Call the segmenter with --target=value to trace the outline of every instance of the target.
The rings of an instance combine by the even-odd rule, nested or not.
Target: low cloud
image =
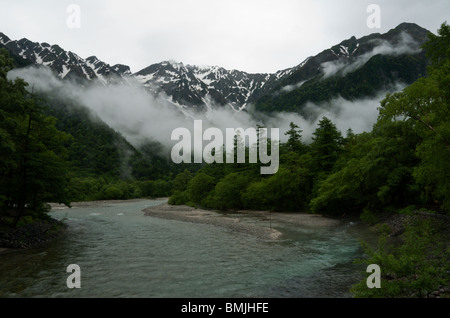
[[[352,128],[355,133],[370,131],[377,118],[379,103],[385,96],[385,91],[374,98],[349,101],[341,97],[333,99],[329,102],[320,104],[306,103],[305,110],[311,119],[307,120],[297,113],[289,112],[281,112],[269,115],[255,111],[252,105],[248,106],[246,111],[238,112],[229,108],[209,104],[205,113],[197,114],[187,111],[183,112],[164,95],[154,96],[143,87],[132,81],[126,83],[112,84],[107,86],[93,82],[87,87],[60,79],[47,67],[33,67],[11,70],[7,76],[11,79],[18,77],[22,78],[30,84],[29,89],[33,88],[35,92],[39,92],[55,96],[65,101],[85,107],[93,114],[92,119],[99,118],[115,130],[119,132],[131,143],[137,148],[149,140],[156,141],[165,146],[167,150],[171,149],[176,142],[171,140],[172,131],[176,128],[183,127],[193,130],[194,119],[203,119],[203,129],[210,127],[217,127],[223,131],[227,128],[256,128],[258,124],[269,128],[280,128],[280,140],[284,143],[287,139],[285,132],[289,130],[289,122],[294,122],[303,130],[302,134],[305,142],[310,142],[313,133],[317,126],[318,121],[324,116],[330,118],[344,135],[347,128]],[[403,88],[399,86],[397,90]]]
[[[264,114],[254,114],[264,121],[270,123],[271,126],[280,128],[280,139],[285,142],[288,138],[283,134],[290,129],[289,124],[292,122],[299,126],[302,131],[302,140],[308,144],[312,141],[313,133],[316,129],[319,122],[324,116],[328,118],[335,124],[337,129],[345,136],[348,129],[351,128],[355,134],[371,131],[377,120],[380,106],[380,101],[385,98],[388,91],[378,93],[375,97],[359,99],[351,101],[339,96],[327,102],[317,104],[310,102],[306,103],[303,110],[307,115],[307,119],[297,113],[287,112],[281,112],[274,115],[268,116]],[[397,84],[388,92],[393,92],[402,90],[406,86],[402,84]]]
[[[287,93],[292,91],[296,89],[301,87],[306,81],[301,81],[301,82],[291,85],[287,85],[281,88],[282,93],[283,92],[285,92]]]

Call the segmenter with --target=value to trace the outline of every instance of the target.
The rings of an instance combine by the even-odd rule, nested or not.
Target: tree
[[[428,77],[421,78],[406,88],[401,92],[389,95],[381,102],[379,121],[387,121],[391,122],[400,120],[411,122],[414,127],[415,131],[423,141],[417,145],[416,153],[420,161],[414,171],[414,176],[423,188],[423,195],[431,202],[438,202],[445,210],[450,211],[450,154],[450,26],[444,23],[438,32],[438,36],[430,34],[430,40],[423,46],[432,64],[428,69]]]
[[[224,178],[220,181],[217,184],[206,200],[207,207],[221,210],[238,209],[242,208],[243,206],[241,198],[241,193],[245,190],[249,183],[249,178],[243,173],[230,173]]]
[[[316,169],[317,172],[331,172],[342,150],[343,138],[341,134],[333,123],[327,117],[323,117],[319,122],[316,130],[314,131],[311,146],[311,152]]]
[[[346,155],[341,157],[335,166],[339,167],[325,179],[319,183],[317,194],[310,205],[313,212],[325,212],[329,213],[355,210],[359,211],[367,206],[379,208],[391,205],[402,205],[406,203],[416,203],[419,192],[417,185],[412,176],[413,170],[418,161],[415,155],[415,149],[419,139],[408,122],[392,122],[387,123],[377,123],[371,133],[364,133],[355,136],[355,142]]]
[[[173,182],[173,191],[178,191],[182,192],[186,190],[189,182],[192,178],[192,175],[190,171],[186,169],[184,172],[178,174],[175,178]]]
[[[312,187],[312,176],[308,166],[309,154],[299,155],[291,152],[283,155],[281,159],[283,163],[278,172],[270,177],[255,181],[248,186],[241,196],[241,200],[246,208],[255,209],[266,209],[280,211],[300,211],[306,208],[310,199]]]
[[[210,191],[214,189],[215,183],[215,179],[207,174],[200,172],[189,181],[187,188],[187,194],[190,201],[196,204],[201,204],[203,200],[207,197]]]
[[[290,130],[289,130],[284,134],[288,136],[289,136],[287,143],[286,141],[286,146],[288,150],[293,152],[300,153],[304,150],[304,146],[301,140],[302,136],[301,137],[302,130],[300,130],[299,126],[291,122],[290,125]]]
[[[2,212],[14,212],[15,217],[14,226],[18,223],[21,217],[28,211],[42,213],[47,211],[46,202],[55,202],[69,204],[66,190],[68,182],[66,161],[67,153],[65,146],[70,140],[70,136],[57,130],[55,126],[55,118],[44,116],[42,102],[26,90],[27,83],[20,79],[13,81],[7,80],[6,75],[12,64],[8,57],[8,52],[0,49],[0,120],[2,124],[0,128],[0,142],[2,167],[0,171],[0,199]]]

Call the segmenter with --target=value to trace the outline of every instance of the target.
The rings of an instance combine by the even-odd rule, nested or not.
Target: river
[[[169,220],[147,216],[142,212],[143,208],[163,203],[157,200],[134,200],[97,206],[76,207],[69,209],[51,211],[52,217],[65,221],[69,226],[62,236],[51,242],[35,248],[0,254],[0,297],[90,297],[203,298],[216,297],[225,298],[248,297],[289,298],[306,297],[351,297],[349,287],[361,279],[363,268],[352,262],[363,255],[358,238],[365,233],[360,225],[350,222],[331,228],[320,229],[294,226],[287,223],[272,221],[271,226],[283,233],[280,239],[267,241],[212,225]],[[81,271],[81,288],[68,289],[66,281],[70,274],[66,270],[69,264],[77,264]]]

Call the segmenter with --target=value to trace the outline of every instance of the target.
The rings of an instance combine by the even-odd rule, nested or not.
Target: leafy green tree
[[[155,189],[152,195],[154,197],[168,197],[170,194],[172,186],[172,183],[173,182],[162,179],[159,179],[155,180]]]
[[[188,197],[190,201],[196,204],[201,204],[202,202],[214,188],[216,182],[214,178],[202,172],[200,172],[190,180],[188,184],[186,192]]]
[[[20,219],[28,211],[41,213],[49,210],[45,202],[56,202],[69,204],[67,189],[68,180],[66,160],[67,156],[66,146],[70,141],[70,136],[57,130],[55,126],[55,118],[44,116],[42,103],[26,90],[27,83],[20,79],[11,82],[5,76],[12,65],[6,50],[0,50],[0,120],[2,124],[0,128],[0,142],[2,167],[0,171],[0,198],[2,202],[1,206],[3,211],[14,211],[15,217],[14,225],[18,223]]]
[[[432,63],[429,69],[428,77],[421,78],[401,92],[389,95],[382,101],[379,121],[408,121],[413,125],[417,134],[422,138],[422,142],[418,144],[416,152],[420,162],[414,170],[414,176],[424,190],[423,194],[429,202],[437,201],[445,210],[450,211],[450,159],[450,110],[450,26],[444,23],[438,32],[438,36],[430,34],[430,40],[423,46]]]
[[[188,170],[186,168],[186,170],[176,176],[173,182],[173,191],[178,191],[182,192],[186,190],[189,182],[192,178],[192,173]]]
[[[268,184],[270,178],[265,178],[258,181],[254,181],[250,184],[248,186],[245,191],[241,195],[241,200],[243,205],[245,209],[262,210],[271,209],[273,203],[275,199],[272,194],[268,192],[269,187]]]
[[[349,149],[349,154],[342,157],[336,165],[338,168],[326,178],[319,183],[317,194],[311,201],[310,206],[312,211],[316,213],[341,213],[345,211],[359,211],[368,205],[379,209],[389,205],[402,205],[409,201],[416,202],[419,190],[412,176],[413,170],[417,162],[414,152],[419,139],[409,123],[400,122],[396,123],[378,123],[372,133],[365,133],[355,136],[355,144]]]
[[[205,203],[207,207],[221,210],[238,209],[242,208],[243,206],[241,199],[241,193],[245,190],[248,185],[250,180],[245,173],[230,173],[225,177],[217,183],[214,189],[210,194],[206,200]]]
[[[292,152],[281,156],[282,164],[275,175],[251,183],[243,193],[241,197],[243,203],[246,208],[257,209],[268,209],[278,211],[300,211],[307,208],[311,196],[312,188],[312,181],[313,177],[311,172],[308,168],[310,157],[308,153],[302,156]]]
[[[103,199],[109,200],[116,199],[120,199],[124,198],[124,194],[122,190],[118,187],[114,185],[108,185],[104,190]]]

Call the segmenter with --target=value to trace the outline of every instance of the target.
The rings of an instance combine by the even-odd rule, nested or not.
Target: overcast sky
[[[131,67],[132,72],[136,72],[154,63],[170,60],[196,65],[214,65],[256,73],[274,72],[297,65],[309,56],[314,55],[352,36],[360,37],[374,32],[383,33],[403,22],[413,22],[435,33],[444,21],[450,22],[450,0],[444,0],[288,0],[130,0],[126,1],[112,0],[13,0],[0,0],[0,30],[15,41],[25,37],[32,41],[56,44],[85,58],[94,55],[108,64],[125,64]],[[373,3],[381,8],[380,28],[369,28],[366,21],[372,12],[367,13],[367,7]],[[80,25],[74,18],[77,12],[67,10],[72,3],[80,9]]]

